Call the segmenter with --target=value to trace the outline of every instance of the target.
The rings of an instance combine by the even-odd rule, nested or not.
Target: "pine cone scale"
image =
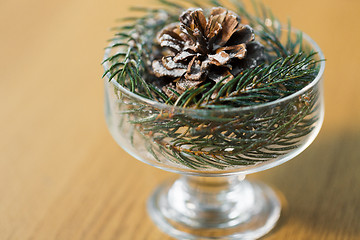
[[[185,79],[192,81],[196,81],[200,80],[201,77],[204,72],[202,71],[201,70],[200,61],[196,60],[196,58],[194,57],[189,64],[185,75]]]
[[[254,33],[252,28],[246,25],[245,25],[235,31],[230,39],[228,40],[227,45],[231,46],[232,45],[237,45],[240,43],[248,43],[254,41],[255,37]]]
[[[166,77],[177,78],[182,76],[186,73],[186,69],[178,69],[180,68],[170,70],[166,69],[167,68],[163,66],[160,61],[153,61],[152,67],[154,71],[156,77]]]
[[[187,81],[183,79],[180,79],[180,80],[176,82],[176,87],[178,88],[176,88],[180,94],[181,94],[188,89],[191,88],[195,87],[201,84],[203,82],[201,81]]]
[[[184,61],[195,56],[196,56],[198,55],[194,53],[190,53],[189,51],[183,50],[185,51],[181,52],[178,54],[173,58],[174,62]]]
[[[211,64],[215,65],[220,66],[227,64],[230,60],[230,55],[224,51],[219,51],[219,52],[213,55],[209,55],[210,63]]]
[[[222,23],[221,33],[217,36],[221,36],[220,37],[216,42],[215,41],[216,45],[221,46],[225,45],[230,38],[233,34],[233,33],[237,31],[238,23],[237,17],[230,13],[228,13],[225,17],[223,22]]]
[[[199,10],[194,11],[191,15],[194,21],[194,29],[199,29],[199,32],[204,32],[204,30],[206,26],[206,19],[204,15],[202,10],[201,9],[197,9]]]
[[[182,69],[186,68],[186,65],[182,64],[183,63],[178,63],[172,60],[174,59],[170,57],[163,57],[162,59],[162,63],[163,65],[167,70]]]

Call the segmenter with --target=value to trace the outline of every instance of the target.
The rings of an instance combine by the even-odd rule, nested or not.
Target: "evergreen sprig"
[[[277,100],[290,95],[302,89],[313,81],[319,72],[318,62],[315,58],[316,53],[303,44],[302,33],[298,32],[293,36],[290,23],[285,37],[283,27],[270,10],[260,3],[253,1],[254,15],[241,2],[233,0],[230,8],[238,13],[255,31],[259,41],[265,46],[266,62],[262,65],[246,70],[228,82],[226,78],[214,85],[204,84],[196,88],[191,88],[180,94],[173,90],[178,97],[175,102],[160,89],[145,78],[152,69],[148,62],[152,61],[151,57],[156,48],[153,41],[160,30],[169,23],[176,22],[180,13],[185,9],[185,2],[204,9],[214,6],[222,6],[221,2],[214,0],[203,1],[197,0],[176,1],[160,0],[164,7],[160,9],[132,8],[145,13],[143,17],[122,19],[123,25],[115,29],[116,33],[107,50],[110,54],[103,62],[107,67],[104,75],[111,81],[115,81],[129,91],[147,99],[185,109],[224,110],[222,114],[191,115],[184,111],[160,109],[140,101],[136,101],[125,94],[119,94],[119,107],[118,112],[121,116],[118,131],[127,132],[133,145],[135,136],[140,136],[148,151],[158,163],[171,161],[178,165],[198,170],[211,169],[224,169],[255,164],[274,159],[288,153],[302,144],[305,137],[312,132],[319,118],[319,92],[315,89],[311,89],[289,103],[277,105],[269,109],[265,108],[261,111],[244,111],[241,116],[230,111],[238,107],[249,107]]]
[[[247,84],[246,93],[241,96],[224,98],[220,95],[213,101],[203,101],[205,96],[209,97],[210,93],[225,92],[221,89],[227,88],[226,94],[230,94],[228,84],[217,84],[210,88],[203,84],[200,89],[190,89],[182,94],[176,102],[170,99],[160,88],[156,87],[144,78],[147,72],[151,72],[151,68],[147,62],[154,51],[154,39],[157,33],[167,24],[178,20],[179,13],[186,8],[176,1],[160,0],[165,7],[164,9],[132,8],[132,10],[141,11],[147,13],[141,18],[126,18],[121,21],[131,22],[116,29],[115,38],[111,39],[112,45],[108,48],[114,48],[116,52],[103,61],[110,67],[105,71],[104,76],[109,74],[109,80],[115,79],[120,84],[132,92],[136,92],[140,96],[160,102],[178,106],[201,108],[213,108],[219,103],[221,108],[252,105],[274,100],[291,94],[307,85],[316,76],[316,62],[310,58],[316,54],[311,52],[307,54],[303,53],[302,34],[300,30],[296,35],[296,39],[292,40],[290,21],[288,25],[288,33],[286,44],[282,43],[283,27],[270,10],[260,3],[253,1],[253,6],[257,15],[251,15],[241,1],[232,1],[234,10],[238,12],[250,26],[254,28],[257,36],[266,48],[267,61],[265,66],[247,70],[233,80],[232,84],[240,80],[244,83],[251,83],[255,76],[257,84]],[[286,77],[281,80],[284,84],[268,84],[265,71],[271,71],[271,76],[283,76],[283,72],[287,71]],[[221,6],[221,2],[215,1],[202,2],[194,0],[188,0],[192,5],[200,7]],[[282,91],[283,86],[290,86],[288,90]],[[244,89],[236,89],[237,93],[243,93]],[[292,68],[288,71],[290,64]],[[305,57],[307,61],[303,62]],[[265,90],[267,94],[263,95]]]

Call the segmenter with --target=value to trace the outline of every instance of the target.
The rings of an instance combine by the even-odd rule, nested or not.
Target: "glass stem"
[[[189,225],[196,227],[230,227],[248,219],[252,213],[249,213],[249,209],[253,209],[254,199],[253,187],[246,181],[244,175],[221,177],[207,177],[183,176],[174,182],[173,186],[169,189],[167,201],[173,211],[170,215],[174,216],[183,223]]]

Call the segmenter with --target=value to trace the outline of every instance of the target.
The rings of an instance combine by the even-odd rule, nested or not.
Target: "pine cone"
[[[205,83],[211,82],[214,84],[229,76],[226,81],[230,80],[245,69],[254,67],[262,63],[264,59],[263,46],[254,40],[254,35],[253,30],[250,26],[241,24],[240,17],[234,13],[223,8],[219,7],[212,9],[207,20],[202,9],[190,9],[184,12],[180,17],[180,22],[171,24],[165,27],[157,36],[157,41],[164,50],[161,52],[161,56],[152,61],[152,69],[155,76],[164,80],[165,84],[162,88],[165,93],[170,97],[176,98],[175,94],[170,89],[170,88],[176,91],[180,94],[190,87],[195,87]]]

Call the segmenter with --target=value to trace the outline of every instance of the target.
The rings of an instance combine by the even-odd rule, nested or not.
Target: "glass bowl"
[[[280,216],[281,204],[273,190],[264,184],[245,180],[246,175],[271,168],[290,160],[307,148],[315,138],[320,130],[324,116],[323,92],[322,81],[325,65],[324,61],[319,61],[319,73],[311,83],[299,91],[278,100],[257,105],[227,109],[197,109],[176,107],[146,99],[127,90],[114,80],[109,81],[105,76],[105,113],[107,125],[113,137],[119,145],[135,158],[155,167],[183,175],[178,179],[168,181],[158,187],[148,201],[148,210],[151,217],[160,229],[177,239],[254,239],[262,236],[271,230]],[[309,36],[303,34],[304,44],[316,51],[315,60],[325,59],[321,50]],[[109,56],[112,50],[108,48],[104,58]],[[105,70],[110,67],[105,63]]]

